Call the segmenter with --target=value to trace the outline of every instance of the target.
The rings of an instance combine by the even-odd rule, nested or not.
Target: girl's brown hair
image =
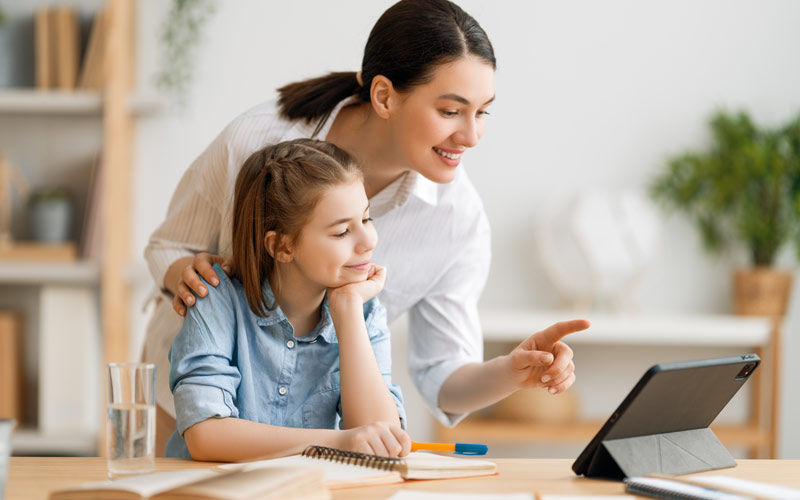
[[[275,301],[268,305],[262,289],[263,281],[270,278],[275,268],[274,258],[266,251],[265,239],[268,232],[273,231],[294,241],[308,221],[323,192],[328,188],[362,179],[362,173],[355,159],[345,151],[330,143],[308,139],[297,139],[269,146],[254,153],[245,161],[236,179],[234,204],[232,241],[234,276],[242,282],[246,297],[251,310],[259,316],[264,317],[276,307],[278,289],[274,289]]]

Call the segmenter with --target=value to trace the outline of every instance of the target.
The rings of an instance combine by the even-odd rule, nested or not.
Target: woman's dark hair
[[[402,92],[430,81],[436,68],[467,55],[475,55],[496,69],[496,61],[492,45],[487,35],[476,20],[454,3],[447,0],[401,0],[383,13],[374,26],[366,43],[361,71],[362,85],[357,81],[356,72],[335,72],[324,76],[286,85],[278,89],[280,111],[283,116],[290,119],[304,119],[309,122],[319,120],[315,135],[338,103],[349,96],[357,96],[360,101],[369,103],[371,82],[375,76],[382,75],[389,79],[396,90]]]
[[[264,281],[271,278],[275,265],[274,259],[265,248],[265,239],[268,232],[273,231],[294,241],[310,218],[323,192],[329,188],[362,179],[362,173],[356,160],[345,151],[330,143],[311,139],[297,139],[269,146],[254,153],[245,161],[236,179],[234,201],[232,243],[234,276],[242,282],[248,304],[254,313],[262,317],[275,308],[275,303],[267,304],[262,288]],[[279,294],[279,283],[273,283],[273,292],[276,302]]]

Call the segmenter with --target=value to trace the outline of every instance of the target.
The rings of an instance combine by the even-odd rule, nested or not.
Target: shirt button
[[[293,348],[295,346],[295,342],[292,340],[288,340],[286,344],[288,348]]]
[[[286,388],[284,387],[280,387],[278,392],[279,392],[280,395],[284,395],[288,392]]]

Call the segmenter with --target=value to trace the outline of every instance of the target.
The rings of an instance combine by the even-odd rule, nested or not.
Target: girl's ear
[[[394,89],[391,81],[386,77],[382,75],[377,75],[372,80],[370,91],[371,103],[375,111],[380,117],[385,119],[389,118],[397,94]]]
[[[264,240],[265,247],[270,256],[277,262],[286,263],[291,262],[293,259],[288,239],[285,235],[281,235],[274,231],[268,231]]]

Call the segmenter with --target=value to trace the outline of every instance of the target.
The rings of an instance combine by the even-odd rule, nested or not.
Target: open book
[[[245,470],[192,469],[139,475],[112,480],[85,484],[74,488],[56,491],[50,494],[50,500],[187,500],[191,499],[204,500],[327,500],[331,498],[330,493],[323,483],[322,471],[277,468]]]
[[[324,474],[324,484],[332,489],[381,484],[398,483],[405,480],[438,479],[488,475],[496,474],[496,466],[493,462],[468,458],[459,458],[420,452],[414,452],[403,458],[391,458],[365,454],[318,446],[312,446],[305,449],[302,454],[268,460],[223,465],[218,467],[224,470],[253,470],[267,468],[292,468],[298,470],[307,470],[311,467],[321,469]]]

